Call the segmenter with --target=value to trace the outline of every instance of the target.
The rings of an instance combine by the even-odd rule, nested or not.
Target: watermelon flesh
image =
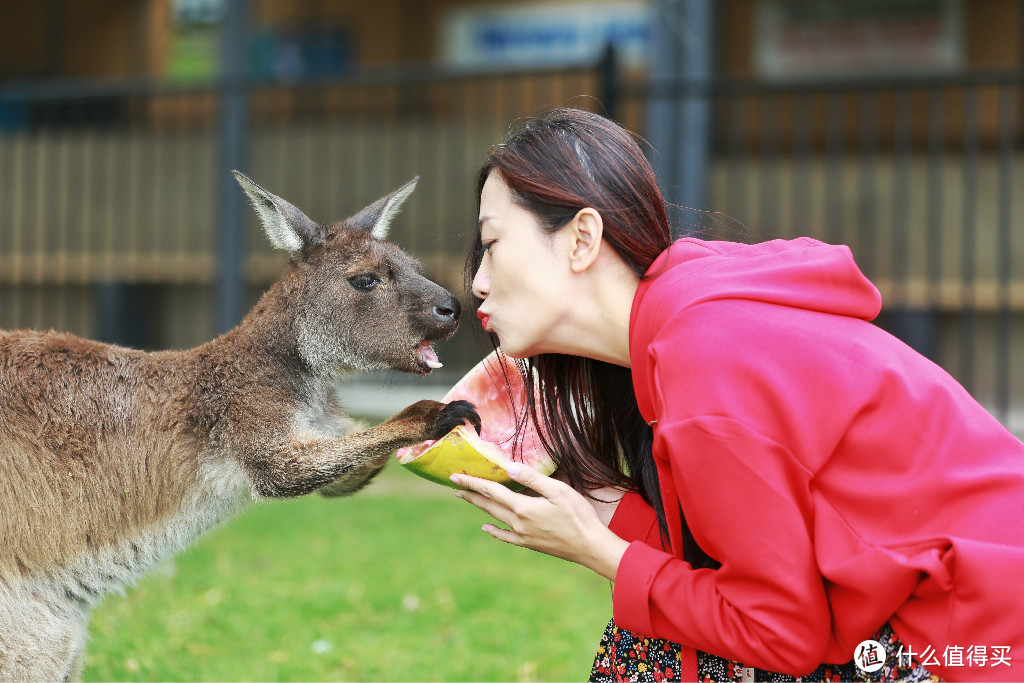
[[[479,437],[471,427],[461,425],[437,441],[428,441],[398,450],[397,457],[400,464],[422,477],[447,486],[455,486],[448,478],[452,473],[464,473],[500,482],[512,488],[520,488],[504,473],[504,465],[516,461],[547,475],[554,471],[555,465],[531,420],[525,420],[518,442],[516,432],[519,420],[526,412],[526,390],[519,370],[514,363],[496,351],[487,356],[459,381],[444,397],[442,401],[467,400],[474,404],[482,422]]]

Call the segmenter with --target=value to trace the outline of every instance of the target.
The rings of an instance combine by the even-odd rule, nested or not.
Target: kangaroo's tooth
[[[435,369],[443,367],[443,364],[440,362],[435,350],[434,350],[429,341],[423,341],[418,348],[421,356],[425,364],[431,369]]]

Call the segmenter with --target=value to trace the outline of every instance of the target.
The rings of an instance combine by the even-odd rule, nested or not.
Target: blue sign
[[[594,62],[609,44],[614,45],[625,63],[641,64],[646,62],[652,40],[652,11],[648,3],[642,2],[604,2],[520,5],[455,8],[442,21],[441,51],[445,62],[464,66],[519,67],[580,64]]]

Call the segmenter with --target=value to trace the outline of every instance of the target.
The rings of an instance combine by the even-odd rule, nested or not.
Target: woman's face
[[[543,232],[534,214],[513,202],[509,189],[497,171],[492,171],[481,192],[479,222],[482,245],[485,251],[472,285],[473,294],[484,301],[477,312],[485,329],[498,335],[503,352],[510,356],[520,358],[551,351],[551,344],[571,302],[571,285],[567,277],[569,270],[560,257],[560,232],[550,235]]]

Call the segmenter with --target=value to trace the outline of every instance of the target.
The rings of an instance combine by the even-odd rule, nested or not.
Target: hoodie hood
[[[656,311],[664,307],[658,304],[671,302],[671,308],[676,311],[717,299],[740,299],[872,321],[880,313],[881,297],[877,289],[858,268],[848,247],[826,244],[803,236],[793,240],[776,240],[753,245],[686,238],[676,242],[656,259],[638,288],[633,307],[634,314],[643,300],[645,309]]]
[[[653,360],[647,349],[656,333],[667,326],[673,318],[700,304],[720,300],[741,300],[780,306],[780,324],[785,318],[785,311],[802,310],[850,319],[873,320],[880,311],[881,297],[877,289],[858,269],[848,247],[828,245],[807,237],[789,241],[777,240],[754,245],[686,238],[676,242],[656,259],[639,285],[633,301],[630,322],[630,351],[633,379],[639,407],[645,421],[652,421]]]

